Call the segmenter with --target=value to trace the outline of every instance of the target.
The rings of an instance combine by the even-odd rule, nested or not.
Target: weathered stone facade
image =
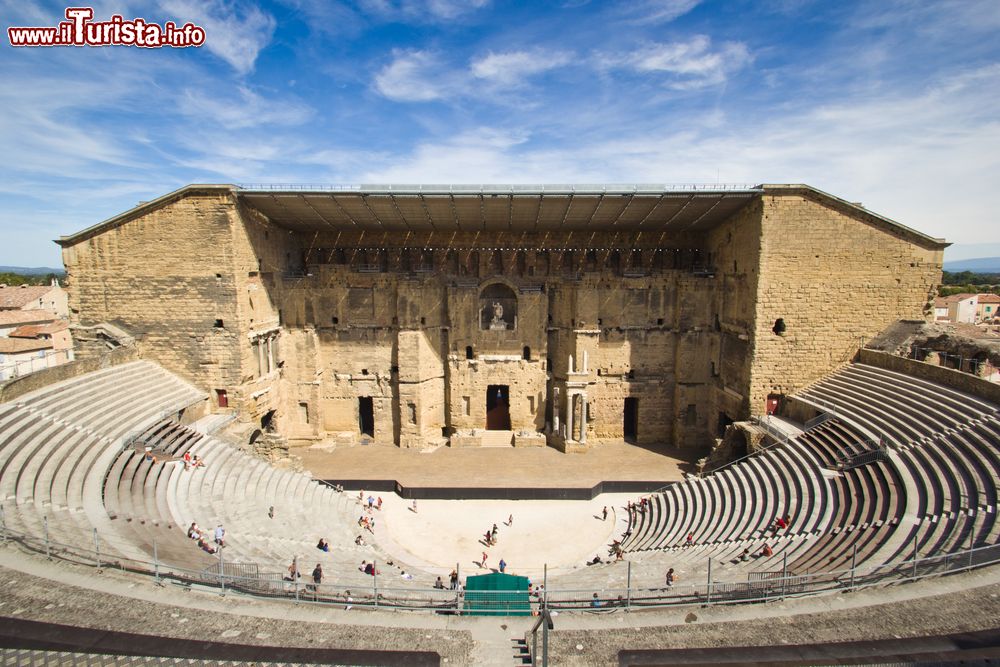
[[[894,319],[921,317],[940,275],[943,244],[806,186],[765,186],[733,195],[548,194],[489,193],[433,197],[277,192],[266,197],[228,186],[191,186],[62,240],[73,315],[77,323],[116,322],[135,336],[143,354],[201,386],[249,421],[270,421],[292,442],[369,440],[406,447],[550,444],[567,452],[625,438],[645,446],[704,447],[731,422],[764,412],[767,395],[791,392],[827,372]],[[786,329],[773,332],[779,317]],[[587,205],[589,218],[576,218]]]

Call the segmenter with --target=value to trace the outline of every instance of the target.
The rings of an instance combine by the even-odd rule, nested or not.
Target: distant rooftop
[[[52,290],[57,288],[51,285],[39,286],[19,285],[21,286],[0,286],[0,310],[5,309],[19,309],[37,299],[39,299]]]

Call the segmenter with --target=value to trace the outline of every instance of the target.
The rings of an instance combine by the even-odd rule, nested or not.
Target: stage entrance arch
[[[511,426],[509,407],[509,386],[505,385],[489,385],[487,391],[486,403],[487,411],[487,421],[486,426],[487,430],[510,430]]]

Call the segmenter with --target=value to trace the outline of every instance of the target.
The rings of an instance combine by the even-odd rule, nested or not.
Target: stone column
[[[267,349],[267,368],[269,374],[274,368],[273,345],[274,336],[272,335],[267,337],[266,341]]]
[[[567,429],[567,440],[574,440],[574,416],[573,411],[575,394],[567,393],[567,415],[566,419]]]
[[[558,435],[560,433],[559,402],[559,387],[553,387],[553,403],[552,407],[553,423],[553,432]]]
[[[581,433],[580,442],[586,444],[586,433],[588,420],[587,419],[587,400],[585,394],[581,394]]]

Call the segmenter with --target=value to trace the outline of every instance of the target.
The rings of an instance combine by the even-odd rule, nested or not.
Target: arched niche
[[[516,328],[517,303],[517,296],[512,288],[502,283],[493,283],[484,287],[480,292],[479,303],[481,330],[512,330]]]

